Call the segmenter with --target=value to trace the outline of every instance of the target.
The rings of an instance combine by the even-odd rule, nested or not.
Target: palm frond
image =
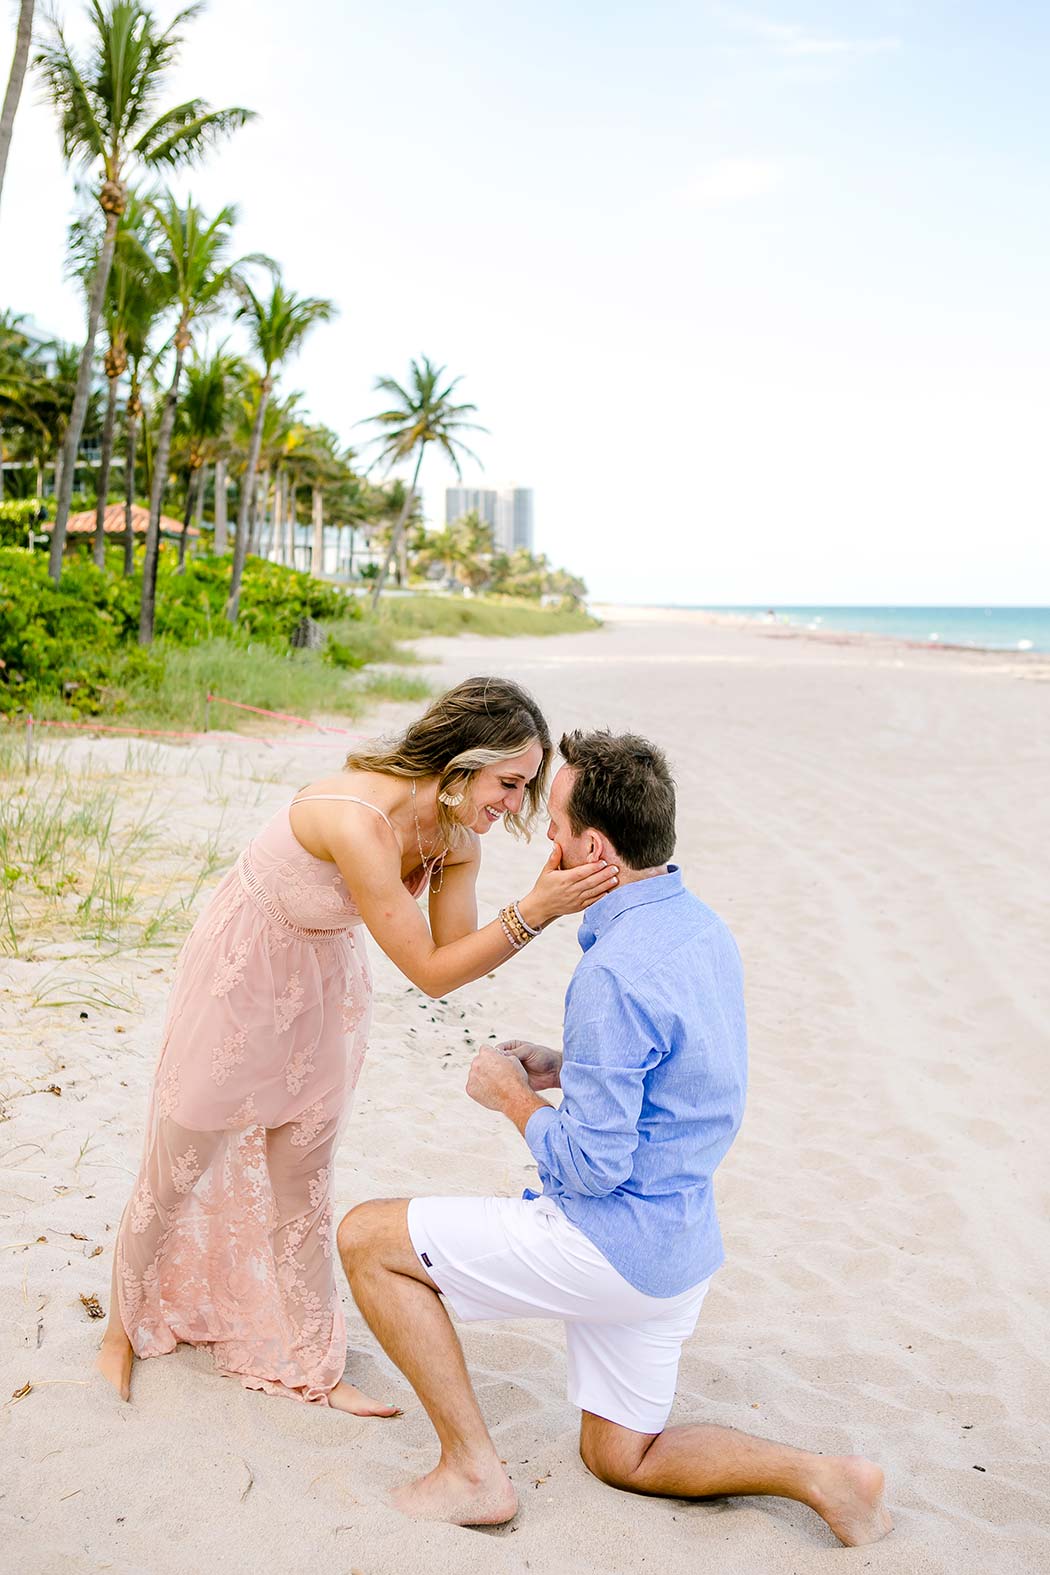
[[[96,112],[97,106],[79,65],[67,43],[62,27],[56,17],[49,15],[46,20],[53,37],[41,45],[33,62],[41,73],[49,96],[59,112],[62,140],[63,154],[67,162],[88,166],[97,158],[105,157],[106,149],[105,133]]]
[[[234,130],[238,129],[256,117],[255,112],[239,107],[214,111],[201,107],[201,101],[197,101],[198,113],[166,129],[159,121],[145,133],[134,146],[133,151],[150,167],[177,167],[195,163]]]

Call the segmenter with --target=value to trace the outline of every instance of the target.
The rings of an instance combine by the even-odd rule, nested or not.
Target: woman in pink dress
[[[141,1169],[117,1236],[110,1315],[97,1366],[127,1400],[133,1360],[171,1352],[181,1342],[211,1346],[217,1367],[251,1387],[368,1416],[394,1414],[345,1380],[345,1318],[332,1269],[332,1159],[366,1050],[372,990],[365,930],[415,986],[435,998],[479,978],[506,961],[553,918],[581,910],[615,885],[615,873],[598,864],[562,872],[557,847],[529,893],[479,930],[475,896],[481,839],[500,818],[523,833],[540,810],[552,751],[547,724],[531,696],[508,680],[469,679],[437,700],[394,746],[350,755],[341,774],[309,784],[251,840],[198,919],[180,956],[152,1093]],[[429,886],[428,923],[417,900]]]

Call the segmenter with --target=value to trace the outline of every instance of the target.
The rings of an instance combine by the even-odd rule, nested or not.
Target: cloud
[[[785,169],[784,161],[744,157],[725,157],[712,161],[684,190],[683,195],[690,204],[702,207],[716,207],[747,201],[767,195],[782,183]]]
[[[864,38],[829,35],[813,31],[801,24],[780,22],[719,7],[720,15],[731,25],[746,32],[780,56],[793,59],[839,59],[891,52],[901,48],[900,40],[893,36]]]

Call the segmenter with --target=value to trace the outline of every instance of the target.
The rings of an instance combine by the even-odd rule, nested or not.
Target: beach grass
[[[500,596],[443,596],[422,592],[406,596],[392,596],[381,602],[377,617],[380,625],[397,632],[400,638],[469,633],[491,636],[549,635],[589,631],[601,627],[600,622],[583,609],[568,602],[546,606],[534,601]]]
[[[177,943],[192,921],[193,907],[203,884],[229,861],[231,836],[221,822],[199,843],[183,836],[173,863],[169,828],[181,787],[172,780],[171,749],[147,759],[138,745],[138,756],[117,773],[87,754],[72,768],[50,751],[38,750],[28,769],[19,739],[0,736],[0,955],[25,958],[82,954],[85,942],[97,957]],[[197,751],[175,751],[190,765]]]

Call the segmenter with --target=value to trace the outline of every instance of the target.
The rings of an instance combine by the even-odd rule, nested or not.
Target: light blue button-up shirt
[[[668,873],[621,886],[586,910],[578,935],[584,954],[568,987],[565,1004],[561,1107],[534,1111],[524,1132],[547,1194],[634,1287],[653,1296],[672,1297],[711,1276],[724,1257],[712,1190],[713,1172],[728,1150],[742,1119],[746,1087],[746,1033],[741,962],[733,937],[722,919],[684,888],[679,868],[670,864]]]

